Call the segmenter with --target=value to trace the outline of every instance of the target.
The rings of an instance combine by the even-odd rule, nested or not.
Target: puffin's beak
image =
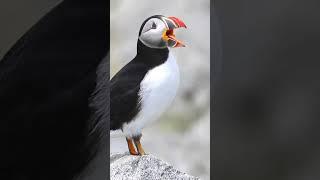
[[[187,28],[184,22],[179,19],[175,17],[165,17],[164,20],[167,26],[167,28],[163,33],[163,39],[169,43],[167,44],[171,47],[185,47],[184,43],[179,40],[175,37],[174,30],[174,29],[183,27],[186,28]]]

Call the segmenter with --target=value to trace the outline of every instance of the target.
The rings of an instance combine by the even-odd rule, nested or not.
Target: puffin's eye
[[[152,29],[156,29],[156,27],[157,27],[155,22],[153,22],[151,28]]]

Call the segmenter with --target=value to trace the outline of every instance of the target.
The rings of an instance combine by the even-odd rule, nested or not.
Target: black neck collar
[[[139,40],[138,39],[137,48],[137,55],[135,59],[138,61],[140,61],[149,66],[153,67],[159,65],[163,63],[168,59],[169,53],[169,49],[167,48],[158,49],[156,48],[151,48],[145,45]]]

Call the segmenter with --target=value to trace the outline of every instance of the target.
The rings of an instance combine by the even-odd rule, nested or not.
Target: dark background
[[[282,0],[278,1],[242,0],[216,0],[214,3],[215,17],[211,17],[213,30],[212,39],[213,60],[212,95],[212,118],[213,122],[212,155],[212,176],[217,179],[320,179],[319,113],[320,73],[319,67],[320,13],[318,9],[320,2],[314,1]],[[8,48],[29,28],[59,1],[47,0],[32,0],[26,1],[13,0],[0,2],[0,40],[0,56],[4,55]]]
[[[29,0],[27,1],[15,0],[5,1],[0,1],[0,59],[13,44],[33,25],[45,14],[57,4],[62,0]]]
[[[212,146],[213,160],[211,166],[213,170],[211,175],[216,179],[247,179],[274,179],[307,180],[320,179],[320,121],[319,112],[320,88],[320,55],[319,51],[320,29],[320,1],[278,0],[265,1],[257,0],[215,0],[214,5],[214,12],[211,17],[212,25],[212,47],[213,61],[212,82],[213,86],[211,90],[213,95],[212,115]]]
[[[102,89],[104,98],[96,97],[91,101],[91,94],[95,89],[97,76],[109,80],[108,72],[101,70],[97,73],[96,69],[109,50],[108,13],[108,5],[106,1],[66,0],[48,14],[51,9],[57,5],[59,1],[8,1],[0,3],[1,20],[0,43],[0,52],[2,57],[13,44],[15,45],[0,64],[0,76],[1,86],[0,90],[1,152],[1,162],[0,179],[68,179],[78,174],[80,179],[105,179],[108,174],[108,167],[106,163],[107,145],[107,117],[98,110],[103,109],[108,101],[108,83],[99,83],[99,89]],[[101,64],[101,69],[108,70],[108,57]],[[15,43],[23,34],[24,38]],[[92,109],[96,109],[94,113],[90,113]],[[38,20],[47,14],[40,22]],[[33,25],[33,30],[29,30]]]

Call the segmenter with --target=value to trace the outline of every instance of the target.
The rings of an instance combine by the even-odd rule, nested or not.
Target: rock
[[[169,180],[195,180],[200,178],[191,176],[176,169],[172,166],[156,157],[150,154],[142,156],[132,156],[127,153],[123,154],[117,153],[110,155],[110,176],[111,180],[120,180],[124,179],[127,180],[141,180],[139,179],[148,180],[164,180],[162,179]]]

